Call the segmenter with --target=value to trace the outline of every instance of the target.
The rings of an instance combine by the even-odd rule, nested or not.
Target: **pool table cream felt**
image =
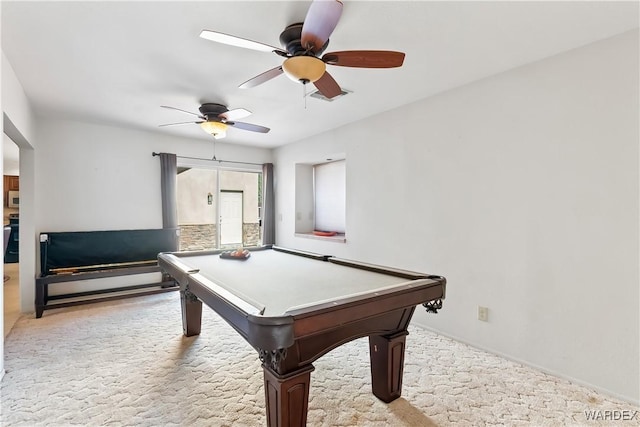
[[[265,308],[262,315],[269,316],[282,315],[293,309],[370,292],[381,291],[410,281],[400,277],[343,266],[327,262],[289,254],[273,250],[254,251],[246,261],[222,259],[217,255],[191,255],[178,258],[192,269],[200,269],[199,274],[239,297]]]

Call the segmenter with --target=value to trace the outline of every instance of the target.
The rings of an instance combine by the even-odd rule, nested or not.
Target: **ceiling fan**
[[[199,108],[200,114],[195,113],[170,106],[160,106],[164,108],[175,110],[190,114],[198,117],[199,121],[172,123],[160,125],[160,127],[187,124],[199,124],[204,131],[210,134],[216,139],[220,139],[225,137],[227,128],[232,127],[253,132],[266,133],[270,131],[268,127],[242,122],[235,121],[237,119],[249,116],[251,112],[242,108],[230,110],[225,105],[214,103],[204,103]]]
[[[284,49],[242,38],[218,32],[207,30],[201,32],[200,37],[220,43],[256,50],[275,53],[285,59],[282,65],[269,70],[241,84],[239,88],[252,88],[284,73],[293,80],[304,84],[311,83],[327,98],[332,98],[342,93],[340,86],[326,70],[326,64],[338,66],[366,68],[392,68],[402,66],[405,54],[401,52],[378,50],[357,50],[329,52],[320,57],[329,44],[329,37],[336,27],[342,12],[342,2],[338,0],[314,0],[309,7],[304,23],[296,23],[288,26],[280,35],[280,42]]]

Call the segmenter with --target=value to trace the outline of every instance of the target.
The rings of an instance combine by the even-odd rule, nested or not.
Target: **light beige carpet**
[[[266,426],[261,368],[256,352],[209,308],[204,309],[202,335],[188,339],[182,336],[178,292],[45,312],[42,319],[22,316],[5,341],[5,375],[0,388],[2,402],[0,420],[1,426]],[[416,327],[411,327],[407,342],[403,397],[387,405],[371,394],[367,339],[361,339],[340,347],[317,361],[312,376],[308,426],[464,426],[507,425],[511,426],[612,425],[616,422],[587,420],[586,411],[637,411],[628,404]],[[630,421],[618,421],[619,425],[639,425],[640,414]]]

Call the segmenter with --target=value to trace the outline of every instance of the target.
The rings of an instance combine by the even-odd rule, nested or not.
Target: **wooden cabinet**
[[[8,203],[8,191],[19,191],[19,176],[4,175],[3,184],[3,199],[4,207],[7,207]]]
[[[5,190],[10,191],[18,191],[19,189],[19,176],[15,176],[5,175],[4,178],[4,184]]]

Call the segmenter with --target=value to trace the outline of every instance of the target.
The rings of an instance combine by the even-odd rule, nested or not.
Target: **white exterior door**
[[[243,192],[238,192],[222,191],[220,194],[220,245],[230,245],[234,244],[241,245],[243,242]]]

